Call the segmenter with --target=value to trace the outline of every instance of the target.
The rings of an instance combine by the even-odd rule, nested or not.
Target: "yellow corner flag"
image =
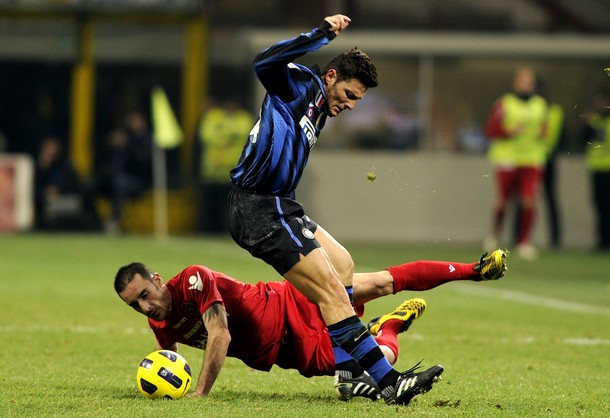
[[[153,88],[151,95],[152,117],[154,141],[159,147],[165,149],[177,147],[182,143],[183,137],[183,133],[173,112],[164,90],[161,87],[157,86]]]

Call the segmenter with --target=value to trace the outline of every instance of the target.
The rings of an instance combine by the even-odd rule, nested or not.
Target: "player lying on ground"
[[[335,375],[335,388],[341,400],[348,400],[353,396],[363,396],[373,399],[381,398],[381,392],[375,383],[355,361],[335,364],[330,337],[318,307],[299,292],[287,281],[260,282],[256,284],[244,283],[200,265],[189,266],[165,283],[158,273],[154,273],[141,263],[132,263],[118,269],[114,283],[115,291],[127,305],[148,317],[148,322],[157,339],[156,349],[170,349],[176,351],[179,343],[206,350],[196,389],[190,396],[205,396],[209,394],[227,356],[240,359],[247,365],[258,370],[269,371],[274,364],[287,369],[297,369],[303,376]],[[354,302],[359,313],[363,313],[365,303],[374,299],[406,290],[423,291],[454,280],[496,280],[503,277],[506,267],[506,254],[501,250],[496,250],[490,255],[485,254],[477,263],[464,263],[433,261],[415,261],[372,273],[355,273],[354,278]],[[391,313],[370,321],[369,327],[389,362],[393,365],[398,357],[397,334],[407,329],[411,322],[423,313],[425,302],[419,298],[404,303]],[[428,391],[443,371],[442,366],[434,366],[420,373],[410,370],[408,403],[413,396]]]

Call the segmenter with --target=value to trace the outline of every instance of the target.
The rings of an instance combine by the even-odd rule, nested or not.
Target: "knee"
[[[531,197],[528,196],[521,199],[520,203],[524,209],[530,209],[534,208],[535,204],[535,200]]]
[[[353,260],[347,252],[346,256],[341,258],[334,266],[337,272],[339,278],[341,282],[345,285],[351,285],[354,271],[354,264]]]
[[[508,203],[507,199],[504,198],[500,196],[498,196],[495,201],[494,204],[495,211],[496,210],[500,210],[504,208],[507,204]]]

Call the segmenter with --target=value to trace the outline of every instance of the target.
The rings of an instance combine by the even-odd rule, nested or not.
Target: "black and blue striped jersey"
[[[254,59],[254,70],[267,92],[260,110],[259,119],[250,133],[237,166],[231,172],[231,181],[238,188],[263,194],[294,197],[294,193],[309,157],[309,152],[314,145],[329,113],[327,99],[322,80],[317,67],[310,68],[292,62],[295,58],[320,49],[336,36],[330,29],[330,24],[325,21],[317,28],[292,39],[282,41],[264,50]]]

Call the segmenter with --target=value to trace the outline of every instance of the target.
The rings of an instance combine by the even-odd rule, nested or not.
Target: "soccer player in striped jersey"
[[[387,404],[405,404],[444,371],[440,364],[418,374],[411,369],[402,373],[393,368],[364,324],[360,321],[353,308],[353,261],[349,252],[324,229],[306,215],[302,206],[296,199],[295,193],[310,153],[328,117],[336,117],[346,110],[352,110],[365,96],[368,89],[378,86],[377,69],[366,53],[354,48],[334,58],[321,70],[315,66],[310,68],[294,62],[299,56],[316,51],[331,41],[351,24],[351,19],[343,14],[327,16],[318,27],[292,39],[281,41],[259,53],[254,60],[254,71],[267,91],[260,110],[259,118],[246,141],[238,164],[231,172],[233,187],[229,196],[231,235],[236,242],[254,256],[265,261],[309,300],[318,306],[329,333],[336,365],[355,373],[369,376],[381,390],[381,394]]]
[[[238,164],[231,172],[233,187],[229,195],[230,219],[230,232],[235,241],[254,256],[265,261],[319,308],[330,335],[336,364],[348,365],[353,372],[364,369],[381,390],[387,404],[406,404],[419,389],[413,369],[402,373],[393,368],[364,324],[360,321],[353,308],[353,262],[350,253],[324,229],[307,216],[302,206],[295,198],[295,192],[313,147],[328,117],[337,117],[345,110],[352,110],[369,89],[378,85],[376,66],[365,53],[355,48],[332,59],[321,72],[317,67],[309,68],[293,61],[304,54],[316,51],[327,44],[349,26],[351,19],[343,14],[327,16],[318,27],[295,38],[279,42],[258,54],[254,61],[254,70],[266,90],[259,117],[247,140]],[[443,371],[442,365],[437,365],[424,372],[437,379]]]

